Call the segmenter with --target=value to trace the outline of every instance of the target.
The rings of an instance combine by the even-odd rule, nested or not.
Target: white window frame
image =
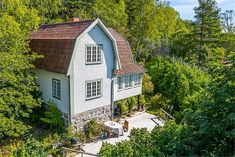
[[[124,90],[123,89],[123,81],[124,83],[123,78],[124,78],[122,74],[121,76],[119,76],[117,77],[118,91]]]
[[[132,88],[132,75],[125,75],[124,78],[125,85],[125,89],[129,89]]]
[[[134,87],[139,87],[141,84],[141,79],[142,75],[139,73],[140,74],[135,74],[134,77]]]
[[[101,44],[95,45],[97,44],[87,44],[86,47],[85,52],[86,50],[85,56],[86,54],[85,59],[85,61],[87,65],[92,64],[100,64],[102,63],[103,49],[103,45]]]
[[[95,80],[86,81],[85,84],[85,96],[86,100],[88,100],[96,98],[102,97],[103,89],[103,80],[101,79],[97,79]],[[98,83],[100,83],[100,91],[97,90],[99,90],[98,87]],[[88,91],[88,86],[90,86],[90,88]],[[90,91],[90,93],[87,92]]]
[[[61,98],[61,81],[57,79],[52,78],[52,95],[55,99],[56,98],[60,100]]]

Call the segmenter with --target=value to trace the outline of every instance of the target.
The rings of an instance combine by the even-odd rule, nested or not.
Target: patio
[[[111,144],[115,144],[117,142],[124,141],[122,140],[127,140],[129,135],[132,128],[147,128],[148,131],[150,131],[157,125],[156,123],[161,126],[165,125],[161,122],[163,121],[158,120],[156,116],[145,112],[137,112],[134,116],[126,118],[126,119],[129,123],[129,130],[128,132],[124,132],[124,135],[117,138],[109,138],[105,140],[103,140],[103,142],[107,142]],[[101,148],[102,146],[102,142],[101,140],[99,141],[90,143],[83,146],[83,150],[88,153],[97,154]],[[81,156],[82,155],[77,155],[77,157]],[[88,157],[87,155],[83,155],[83,157],[87,156]],[[152,120],[153,118],[154,120],[154,121]]]

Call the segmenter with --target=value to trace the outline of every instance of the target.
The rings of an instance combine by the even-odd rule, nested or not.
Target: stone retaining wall
[[[111,119],[111,110],[110,105],[106,105],[108,106],[104,106],[99,108],[94,109],[84,112],[77,114],[73,116],[71,121],[72,125],[74,128],[74,129],[78,131],[79,129],[83,128],[86,123],[93,119],[96,119],[98,123],[99,122],[101,123]]]

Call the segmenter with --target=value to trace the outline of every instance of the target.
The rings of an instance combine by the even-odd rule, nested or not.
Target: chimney
[[[76,22],[80,21],[79,17],[73,17],[68,20],[71,22]]]

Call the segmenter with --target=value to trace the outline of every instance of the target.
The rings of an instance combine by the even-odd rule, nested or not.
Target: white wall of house
[[[69,112],[69,81],[68,77],[62,74],[55,73],[43,70],[37,69],[32,71],[37,75],[37,82],[39,85],[43,95],[44,100],[47,102],[52,101],[50,102],[54,102],[61,111],[68,114]],[[61,97],[62,98],[58,99],[52,96],[52,79],[55,79],[60,80],[61,87],[60,92],[61,90]]]
[[[87,33],[81,37],[78,38],[76,42],[74,54],[73,59],[70,66],[70,70],[68,73],[71,77],[72,94],[71,96],[73,100],[72,115],[76,114],[93,109],[111,104],[111,86],[112,74],[114,67],[115,56],[111,41],[109,38],[97,24]],[[86,65],[86,44],[102,44],[103,48],[102,53],[102,64],[96,64]],[[102,79],[102,96],[94,99],[86,100],[86,81],[95,80],[98,79]]]
[[[141,82],[140,86],[136,86],[135,87],[134,82],[132,79],[132,83],[131,87],[126,89],[125,86],[125,82],[123,81],[122,85],[123,87],[120,91],[118,88],[118,83],[117,76],[114,80],[114,101],[116,101],[124,99],[132,96],[136,96],[141,94],[142,90],[142,80],[141,78]]]

